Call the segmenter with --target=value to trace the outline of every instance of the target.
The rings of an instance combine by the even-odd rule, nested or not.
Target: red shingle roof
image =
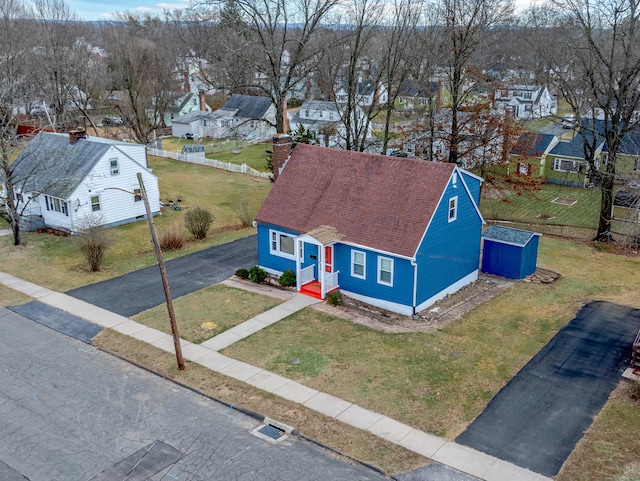
[[[302,233],[306,233],[321,226],[332,226],[343,236],[342,241],[410,257],[414,256],[424,233],[455,167],[453,164],[378,155],[298,144],[256,217],[257,222],[272,224]]]

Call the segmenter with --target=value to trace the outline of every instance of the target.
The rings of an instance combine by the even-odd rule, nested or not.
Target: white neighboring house
[[[528,85],[514,85],[512,86],[496,90],[494,98],[494,107],[499,111],[504,112],[510,109],[516,118],[526,119],[541,118],[557,114],[557,100],[550,92],[548,88],[544,86]]]
[[[23,202],[31,198],[24,213],[27,228],[49,227],[75,233],[90,221],[106,227],[124,224],[146,218],[146,210],[141,198],[137,174],[141,173],[153,216],[160,212],[160,202],[157,176],[153,174],[148,166],[145,145],[136,144],[87,136],[83,129],[66,134],[41,132],[32,139],[14,162],[13,183],[18,191],[17,200]]]
[[[276,133],[275,124],[276,109],[269,98],[256,96],[234,94],[221,109],[211,112],[195,111],[173,120],[172,125],[172,136],[181,137],[190,134],[199,137],[205,137],[217,139],[234,138],[242,138],[258,140],[270,139]]]
[[[384,84],[380,82],[368,81],[361,81],[358,83],[357,100],[357,105],[364,107],[374,105],[385,104],[388,100],[388,92]],[[335,96],[338,103],[346,103],[348,100],[348,94],[344,86],[337,91]]]
[[[187,93],[175,99],[168,108],[164,116],[164,124],[169,128],[174,120],[191,112],[196,111],[211,112],[212,110],[210,106],[206,104],[206,100],[204,98],[204,91],[198,94],[194,93]],[[149,113],[154,114],[151,110]]]
[[[290,121],[290,128],[292,132],[296,131],[302,124],[305,129],[315,133],[317,137],[319,144],[326,147],[332,147],[341,146],[346,136],[346,127],[342,119],[340,109],[340,105],[331,101],[307,100],[302,105],[297,111]],[[365,124],[365,113],[359,106],[353,116],[358,119],[359,125]],[[366,138],[370,138],[372,135],[371,123],[368,123]]]

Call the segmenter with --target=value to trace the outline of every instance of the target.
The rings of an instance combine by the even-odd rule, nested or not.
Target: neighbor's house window
[[[557,171],[566,172],[579,172],[582,162],[578,161],[562,160],[564,159],[555,158],[553,162],[553,170]]]
[[[636,157],[634,161],[634,170],[636,171],[640,171],[640,157]]]
[[[382,257],[378,257],[378,275],[377,282],[384,285],[393,286],[393,278],[394,260],[390,258]]]
[[[101,209],[99,196],[91,196],[90,201],[91,199],[91,208],[93,212],[100,211]]]
[[[111,175],[118,175],[119,173],[118,159],[116,158],[112,159],[110,159],[110,169]]]
[[[358,278],[365,279],[366,275],[365,271],[365,267],[366,253],[359,251],[352,251],[351,256],[351,275]]]
[[[448,210],[448,222],[456,221],[457,217],[457,209],[458,197],[456,196],[449,199]]]
[[[270,253],[272,254],[291,259],[295,259],[295,237],[278,231],[270,230]]]
[[[141,190],[140,188],[136,188],[133,190],[134,196],[134,201],[137,202],[142,200]]]
[[[45,195],[45,199],[46,209],[49,211],[53,211],[69,216],[68,205],[64,200],[54,197]]]

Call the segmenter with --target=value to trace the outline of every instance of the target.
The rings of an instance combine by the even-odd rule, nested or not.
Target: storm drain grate
[[[265,425],[260,428],[256,431],[274,440],[278,440],[280,438],[285,435],[285,431],[279,428],[272,425]]]

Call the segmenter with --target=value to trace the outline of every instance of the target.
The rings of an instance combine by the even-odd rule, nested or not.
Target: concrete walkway
[[[232,336],[215,341],[224,334],[198,345],[182,340],[181,344],[185,359],[291,401],[299,403],[308,408],[375,435],[425,457],[485,481],[551,481],[551,479],[478,451],[418,430],[378,413],[363,408],[355,404],[305,386],[296,382],[252,365],[223,356],[216,350],[232,343]],[[50,290],[0,271],[0,282],[8,287],[105,328],[109,328],[174,354],[172,336],[76,298]],[[245,337],[317,301],[297,294],[289,301],[238,326],[234,336],[238,339]],[[241,327],[248,323],[250,327]]]

